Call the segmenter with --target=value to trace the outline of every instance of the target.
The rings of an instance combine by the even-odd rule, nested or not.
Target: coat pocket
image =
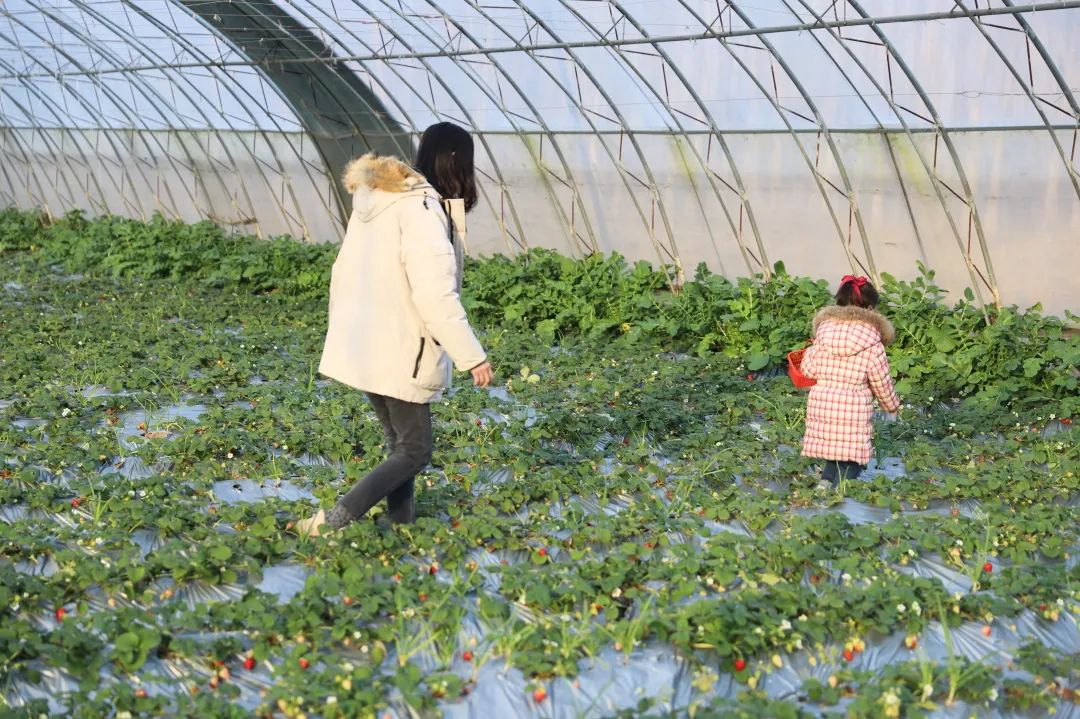
[[[450,384],[452,375],[452,362],[450,358],[437,342],[428,337],[421,337],[413,368],[412,377],[414,384],[422,388],[432,390],[439,390],[448,388]]]

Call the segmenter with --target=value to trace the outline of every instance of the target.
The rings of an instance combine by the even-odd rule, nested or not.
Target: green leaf
[[[233,552],[229,547],[223,545],[220,545],[209,548],[208,553],[209,557],[219,562],[227,561],[232,556]]]
[[[555,340],[556,332],[558,328],[558,323],[553,319],[547,319],[538,323],[536,327],[536,331],[540,339],[548,344],[552,344]]]
[[[770,361],[770,357],[768,354],[760,352],[756,352],[751,354],[747,362],[747,368],[753,371],[761,369],[767,366]]]
[[[1025,377],[1030,378],[1037,376],[1042,368],[1044,361],[1042,357],[1033,357],[1023,361],[1024,375]]]

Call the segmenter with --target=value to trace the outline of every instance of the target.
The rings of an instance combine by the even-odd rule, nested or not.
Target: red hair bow
[[[866,277],[850,275],[845,275],[841,281],[841,287],[842,287],[848,284],[853,284],[856,296],[861,299],[861,288],[866,285],[868,281]]]

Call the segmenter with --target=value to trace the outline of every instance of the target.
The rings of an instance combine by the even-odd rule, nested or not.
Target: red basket
[[[816,384],[816,380],[805,376],[801,371],[801,364],[803,356],[806,350],[805,348],[788,353],[787,358],[788,369],[788,374],[793,384],[797,388],[810,388]]]

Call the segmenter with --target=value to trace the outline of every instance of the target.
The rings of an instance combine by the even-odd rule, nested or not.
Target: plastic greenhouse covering
[[[778,260],[794,273],[821,276],[844,264],[868,274],[912,275],[917,260],[936,269],[946,289],[973,288],[981,301],[1042,305],[1060,313],[1080,260],[1073,237],[1078,226],[1076,13],[1071,1],[787,0],[747,3],[690,1],[410,2],[8,2],[4,7],[1,56],[5,202],[12,205],[202,219],[266,237],[286,233],[321,242],[339,240],[348,203],[333,180],[348,158],[370,149],[410,156],[417,133],[438,120],[454,120],[478,134],[483,207],[471,222],[471,252],[479,256],[545,246],[575,255],[608,250],[669,265],[677,282],[701,262],[728,276],[770,272]]]

